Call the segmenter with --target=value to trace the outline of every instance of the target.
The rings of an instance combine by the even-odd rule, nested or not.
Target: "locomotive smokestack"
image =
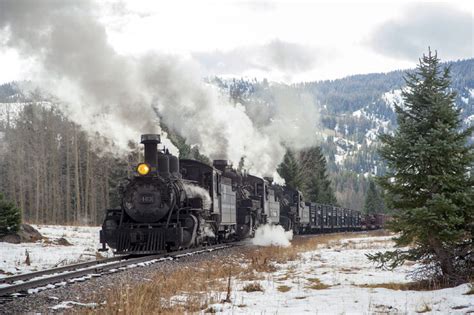
[[[161,142],[160,135],[156,134],[145,134],[141,136],[141,143],[144,144],[145,150],[145,163],[146,163],[151,166],[151,171],[156,172],[157,168],[157,145]]]

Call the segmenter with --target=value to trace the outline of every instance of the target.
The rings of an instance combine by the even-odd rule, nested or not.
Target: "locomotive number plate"
[[[154,203],[154,199],[153,195],[149,194],[145,194],[141,195],[141,198],[140,203],[145,204],[149,204]]]

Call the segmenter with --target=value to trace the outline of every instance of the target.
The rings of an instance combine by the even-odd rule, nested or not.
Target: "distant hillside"
[[[342,79],[303,83],[289,86],[280,84],[272,84],[265,81],[261,82],[242,80],[225,80],[217,78],[213,80],[215,84],[227,91],[235,101],[245,103],[265,103],[271,107],[274,96],[284,89],[291,90],[298,94],[310,94],[316,104],[320,104],[320,111],[322,124],[321,133],[325,135],[327,141],[323,144],[331,162],[333,170],[343,169],[361,173],[370,172],[380,174],[382,171],[375,153],[377,135],[383,131],[393,130],[396,125],[396,117],[392,103],[401,101],[401,90],[404,85],[404,71],[394,71],[387,73],[371,74],[350,76]],[[451,66],[452,87],[458,94],[456,104],[462,111],[462,118],[465,126],[472,124],[474,120],[474,59],[470,59],[442,64]]]
[[[320,109],[321,125],[320,131],[324,140],[320,143],[328,159],[328,163],[341,204],[355,208],[361,208],[367,183],[366,176],[384,174],[385,166],[376,153],[378,144],[377,135],[382,132],[388,132],[396,128],[396,117],[393,102],[401,103],[401,89],[405,86],[403,77],[406,71],[394,71],[392,72],[350,76],[342,79],[303,83],[292,85],[276,84],[265,81],[247,80],[214,78],[211,82],[228,92],[230,96],[234,101],[253,106],[264,103],[270,111],[275,97],[283,92],[299,95],[310,95]],[[457,93],[456,105],[460,108],[464,126],[472,125],[474,121],[474,59],[443,63],[443,66],[451,66],[452,87]]]

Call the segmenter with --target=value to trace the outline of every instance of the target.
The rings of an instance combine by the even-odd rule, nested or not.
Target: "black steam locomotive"
[[[243,176],[231,168],[225,160],[216,160],[213,167],[199,161],[179,159],[171,154],[157,150],[157,146],[160,141],[159,135],[149,134],[142,136],[141,142],[145,147],[145,162],[138,165],[136,175],[120,188],[122,204],[121,208],[107,210],[100,237],[104,250],[106,244],[118,253],[148,254],[246,238],[251,237],[259,224],[270,222],[276,224],[280,221],[279,202],[265,179],[249,175]]]
[[[118,254],[149,254],[249,238],[261,224],[280,224],[287,230],[291,230],[295,233],[324,233],[336,231],[357,230],[365,228],[377,228],[375,220],[363,220],[360,212],[331,206],[305,202],[301,192],[277,185],[272,185],[272,178],[262,178],[248,174],[242,174],[234,169],[224,160],[215,160],[212,166],[193,160],[179,159],[165,150],[158,150],[161,136],[154,134],[147,134],[141,136],[141,142],[145,148],[145,161],[137,166],[136,175],[119,188],[122,203],[120,209],[108,209],[100,233],[102,250],[106,250],[106,244]],[[364,221],[370,221],[370,227]]]

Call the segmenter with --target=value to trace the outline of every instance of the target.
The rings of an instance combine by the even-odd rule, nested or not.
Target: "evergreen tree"
[[[439,59],[429,51],[428,56],[424,55],[415,72],[406,74],[406,87],[402,94],[404,105],[395,105],[399,127],[393,135],[385,134],[381,136],[382,146],[379,153],[387,162],[389,170],[380,180],[381,185],[386,189],[390,202],[397,211],[391,223],[390,228],[401,235],[395,239],[398,247],[411,246],[408,250],[396,250],[367,256],[373,260],[379,262],[383,266],[395,267],[407,260],[415,260],[423,263],[426,271],[434,272],[437,277],[447,283],[455,284],[460,283],[474,276],[473,270],[474,258],[473,254],[474,206],[472,167],[474,159],[473,147],[466,144],[468,138],[472,133],[473,127],[461,132],[460,110],[455,109],[454,102],[456,95],[450,88],[449,68],[440,69]]]
[[[364,206],[364,212],[367,214],[381,213],[385,212],[385,205],[383,200],[378,191],[374,182],[374,181],[370,180],[369,185],[369,187],[367,191]]]
[[[303,172],[305,174],[304,179],[304,185],[303,190],[307,200],[320,203],[329,204],[337,204],[337,200],[333,191],[330,180],[327,173],[327,165],[326,160],[319,146],[317,147],[313,147],[303,151],[300,154],[300,161]]]
[[[303,174],[302,170],[295,156],[293,151],[287,149],[287,151],[281,164],[278,166],[277,171],[281,177],[285,180],[286,186],[291,187],[289,188],[297,189],[301,190],[303,186],[304,181]]]
[[[0,193],[0,236],[14,233],[18,231],[21,221],[21,214],[20,209],[18,209],[12,202],[5,200],[3,194]]]

